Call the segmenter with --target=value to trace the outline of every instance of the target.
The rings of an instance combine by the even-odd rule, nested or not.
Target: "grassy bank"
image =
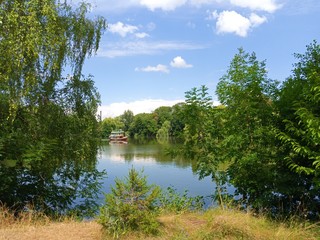
[[[203,213],[195,212],[190,212],[179,214],[162,214],[158,219],[161,223],[161,228],[160,235],[149,237],[136,233],[131,233],[121,236],[121,239],[172,239],[176,240],[181,239],[255,239],[268,239],[272,240],[277,239],[303,240],[310,239],[320,239],[320,226],[316,224],[299,223],[292,221],[284,223],[278,223],[272,222],[263,217],[255,217],[250,214],[232,210],[211,209]],[[14,217],[2,208],[0,215],[0,239],[23,239],[27,240],[36,239],[49,239],[47,240],[64,239],[68,240],[89,239],[95,240],[102,239],[112,239],[112,236],[108,236],[101,230],[101,226],[95,221],[85,222],[81,222],[71,219],[62,219],[54,221],[40,214],[28,213],[21,215],[18,219]]]

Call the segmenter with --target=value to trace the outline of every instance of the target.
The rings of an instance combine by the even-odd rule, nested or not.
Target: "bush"
[[[193,210],[201,210],[203,209],[204,201],[202,196],[190,197],[188,195],[188,190],[185,190],[183,194],[179,194],[176,189],[172,187],[168,187],[165,192],[163,190],[159,198],[159,206],[161,210],[171,212],[180,213]]]
[[[112,187],[111,192],[112,193],[106,194],[105,203],[100,209],[99,223],[111,234],[116,237],[129,231],[139,231],[148,234],[154,234],[158,233],[159,222],[155,219],[158,215],[157,200],[160,193],[160,188],[157,186],[147,184],[146,176],[143,176],[143,171],[139,172],[132,168],[129,172],[128,176],[123,180],[117,179],[115,181],[115,187]]]

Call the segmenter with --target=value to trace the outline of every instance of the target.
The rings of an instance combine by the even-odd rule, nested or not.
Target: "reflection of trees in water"
[[[44,212],[51,215],[73,213],[83,216],[91,216],[96,211],[97,207],[96,200],[104,173],[100,172],[96,169],[96,151],[92,149],[92,152],[77,158],[74,156],[66,156],[62,159],[56,157],[56,155],[51,155],[51,157],[28,163],[17,162],[11,166],[0,164],[0,190],[1,194],[0,199],[2,203],[18,212],[31,205],[35,210]]]
[[[194,171],[193,161],[184,158],[181,154],[179,155],[177,150],[182,146],[176,143],[170,143],[170,140],[164,144],[159,144],[159,142],[155,141],[144,142],[131,140],[127,145],[108,145],[103,147],[108,153],[112,159],[116,159],[124,161],[130,163],[134,161],[145,161],[154,162],[158,164],[166,165],[171,164],[178,166],[180,168],[187,168],[191,166]]]

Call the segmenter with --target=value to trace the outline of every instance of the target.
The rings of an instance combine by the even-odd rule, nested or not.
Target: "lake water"
[[[193,171],[192,162],[184,159],[171,157],[165,153],[167,147],[156,142],[152,142],[145,144],[137,144],[130,142],[127,144],[104,144],[98,156],[98,165],[97,167],[99,171],[104,170],[107,172],[107,178],[103,181],[102,191],[108,193],[109,193],[112,185],[113,187],[115,178],[123,179],[132,167],[138,170],[143,170],[147,178],[149,184],[155,184],[164,189],[168,187],[174,187],[179,193],[183,193],[187,189],[190,196],[194,197],[199,195],[205,197],[206,206],[210,206],[212,201],[209,196],[213,194],[215,189],[215,184],[212,182],[210,177],[199,180],[198,176]],[[100,200],[103,201],[102,195]]]
[[[83,156],[75,152],[71,151],[61,157],[59,154],[50,156],[50,158],[45,158],[38,161],[27,162],[20,162],[16,160],[4,161],[0,166],[0,202],[4,203],[8,206],[13,206],[17,209],[24,209],[26,205],[31,204],[38,210],[50,213],[59,213],[63,214],[69,211],[76,210],[84,216],[90,216],[95,207],[104,204],[104,193],[109,193],[117,178],[122,179],[128,176],[129,169],[143,170],[149,184],[155,184],[159,186],[164,190],[169,187],[175,189],[178,193],[183,194],[187,189],[189,197],[204,196],[206,207],[212,206],[212,196],[215,190],[215,186],[210,177],[199,180],[197,175],[194,170],[195,164],[187,160],[180,157],[173,157],[167,154],[168,148],[177,147],[180,145],[163,145],[156,142],[150,142],[142,144],[138,144],[131,141],[127,144],[114,145],[104,144],[96,155],[95,148],[90,152]],[[107,173],[106,177],[103,172]]]

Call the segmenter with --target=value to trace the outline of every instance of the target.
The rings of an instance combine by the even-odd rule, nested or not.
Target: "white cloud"
[[[127,37],[125,36],[129,33],[131,34],[137,31],[139,27],[131,25],[127,25],[121,22],[117,22],[116,24],[109,24],[109,30],[110,32],[118,34],[122,37]]]
[[[165,41],[151,42],[145,41],[125,42],[109,43],[108,41],[105,43],[101,43],[98,51],[97,56],[104,57],[108,57],[110,58],[127,56],[146,55],[152,55],[162,53],[163,51],[176,50],[191,50],[202,49],[206,48],[206,46],[185,42]]]
[[[201,7],[203,5],[208,5],[214,3],[215,3],[220,0],[189,0],[189,2],[190,4],[195,6],[197,7]]]
[[[272,13],[282,7],[282,5],[277,3],[277,0],[230,0],[230,3],[236,6],[242,7],[244,8],[248,8],[252,10],[264,11]]]
[[[234,11],[224,11],[219,14],[216,25],[217,31],[217,33],[234,33],[242,37],[246,37],[251,25],[250,20],[246,18]]]
[[[125,112],[123,111],[130,110],[135,114],[135,115],[141,113],[150,113],[153,111],[157,108],[163,106],[172,106],[178,103],[183,102],[185,101],[183,100],[174,100],[152,99],[144,99],[146,100],[141,100],[130,102],[125,102],[113,103],[108,105],[102,106],[99,107],[98,112],[102,111],[102,118],[119,116]]]
[[[218,10],[211,11],[207,10],[208,17],[205,19],[210,20],[214,20],[218,18],[219,16],[218,12],[216,11]]]
[[[146,7],[152,11],[153,11],[156,9],[161,9],[165,11],[170,11],[174,10],[178,7],[183,6],[185,3],[186,5],[187,0],[140,0],[140,2],[139,2],[141,5]]]
[[[144,32],[140,32],[142,33],[136,33],[135,35],[137,38],[142,39],[150,36],[150,35]]]
[[[252,27],[256,27],[262,24],[267,21],[267,18],[263,16],[261,17],[254,13],[252,13],[249,18],[251,23]]]
[[[171,62],[170,65],[175,68],[190,68],[194,66],[190,64],[187,64],[185,60],[180,56],[175,57]]]
[[[158,66],[149,66],[142,68],[136,68],[135,71],[151,72],[161,72],[168,73],[170,72],[167,66],[160,64],[156,65]]]
[[[224,11],[219,14],[215,12],[212,13],[212,16],[217,17],[216,28],[218,34],[225,33],[233,33],[237,35],[242,37],[246,37],[249,31],[254,27],[256,27],[268,20],[264,17],[261,17],[256,14],[252,13],[249,18],[247,18],[238,13],[234,11]]]
[[[172,11],[179,7],[187,5],[199,8],[205,5],[210,6],[230,7],[230,5],[238,7],[247,8],[256,11],[264,11],[272,13],[281,8],[283,4],[279,3],[280,1],[285,2],[295,1],[293,0],[235,0],[107,0],[87,0],[86,2],[92,3],[94,11],[101,11],[114,12],[126,10],[130,8],[138,7],[142,7],[147,8],[152,11],[159,9],[166,11]],[[83,1],[81,0],[67,0],[70,2],[77,4]],[[318,0],[304,0],[303,2],[307,1],[308,2]],[[302,1],[300,0],[295,0],[296,1]]]

